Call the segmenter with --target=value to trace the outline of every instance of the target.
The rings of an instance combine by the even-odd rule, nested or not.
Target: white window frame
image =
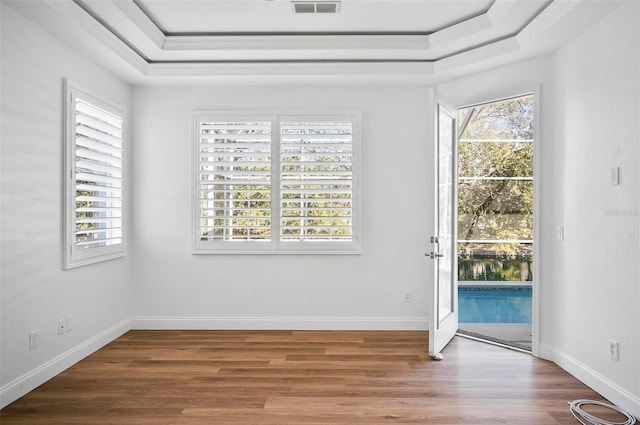
[[[192,206],[193,254],[361,254],[360,217],[360,132],[361,113],[352,111],[310,112],[284,112],[244,111],[240,112],[218,111],[193,111],[192,116]],[[280,199],[280,123],[288,121],[348,121],[352,121],[351,158],[352,173],[351,178],[351,233],[352,237],[350,241],[303,240],[299,241],[281,240],[280,231],[281,210]],[[267,241],[253,240],[201,240],[200,219],[201,215],[200,196],[200,124],[207,121],[271,122],[271,239]]]
[[[127,178],[126,156],[127,150],[127,131],[128,120],[126,110],[101,99],[96,95],[75,85],[64,79],[65,104],[64,177],[63,240],[63,269],[70,269],[126,256],[127,242],[126,208]],[[114,150],[114,155],[121,155],[121,175],[119,179],[120,187],[111,192],[120,193],[114,197],[120,201],[120,206],[116,207],[121,217],[110,220],[121,226],[121,234],[118,242],[106,245],[83,248],[77,239],[76,230],[76,221],[77,209],[76,198],[77,190],[83,190],[77,187],[76,150],[79,146],[77,142],[76,121],[76,103],[78,99],[122,120],[121,148],[119,153],[117,148],[108,148]],[[109,221],[108,226],[115,224]]]

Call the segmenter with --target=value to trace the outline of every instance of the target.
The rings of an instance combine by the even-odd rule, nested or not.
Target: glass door
[[[434,270],[433,300],[431,322],[429,337],[429,353],[432,358],[439,360],[443,358],[441,351],[457,333],[458,325],[456,259],[455,253],[456,249],[455,237],[456,233],[456,162],[456,115],[451,111],[455,110],[447,107],[438,102],[436,114],[436,129],[435,157],[437,162],[436,167],[436,203],[435,224],[436,234],[431,238],[432,250],[428,256],[436,262]]]
[[[458,172],[458,233],[459,333],[465,335],[529,351],[532,350],[533,241],[534,195],[533,161],[534,157],[534,95],[527,95],[459,109]]]

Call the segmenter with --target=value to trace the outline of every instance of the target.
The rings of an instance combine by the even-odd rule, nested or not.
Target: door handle
[[[435,252],[431,252],[427,254],[425,254],[425,256],[429,256],[429,258],[433,259],[440,258],[444,256],[444,254],[439,253]]]

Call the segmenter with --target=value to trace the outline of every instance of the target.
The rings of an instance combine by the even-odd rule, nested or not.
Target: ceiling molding
[[[225,34],[221,33],[180,35],[164,32],[142,7],[132,0],[104,1],[73,0],[77,4],[149,63],[190,61],[267,60],[340,60],[350,57],[359,60],[413,60],[436,61],[515,35],[530,21],[549,5],[552,0],[532,0],[524,2],[515,2],[511,0],[496,0],[486,12],[431,33],[409,33],[400,31],[392,33],[315,33]],[[400,49],[403,54],[392,53]]]
[[[453,71],[464,72],[466,67],[473,70],[478,68],[482,64],[486,62],[492,62],[501,57],[510,55],[520,50],[522,46],[518,39],[514,36],[472,50],[437,61],[434,65],[434,73],[445,73]]]
[[[428,36],[399,34],[395,35],[372,35],[355,34],[335,35],[253,35],[233,36],[227,35],[205,36],[166,36],[163,50],[200,51],[253,50],[264,49],[273,51],[300,50],[325,50],[329,51],[336,50],[356,50],[360,49],[369,51],[391,49],[414,50],[429,50],[429,41]]]
[[[327,84],[403,84],[428,84],[433,81],[434,73],[433,64],[416,62],[406,63],[391,62],[383,63],[335,63],[250,63],[177,63],[151,64],[148,70],[149,84],[171,85],[204,84],[242,85],[253,84],[268,85]]]
[[[356,62],[295,63],[285,62],[270,62],[258,63],[252,62],[240,63],[236,62],[216,63],[203,63],[155,63],[150,65],[147,71],[147,75],[154,76],[209,75],[254,75],[258,74],[290,76],[303,75],[311,76],[334,75],[348,75],[361,76],[363,65],[368,68],[368,74],[384,75],[388,74],[407,75],[417,74],[422,75],[432,75],[434,71],[433,63],[417,62],[368,62],[364,64]]]
[[[263,80],[267,78],[280,81],[343,80],[347,82],[361,81],[434,83],[550,51],[621,3],[616,1],[576,0],[533,0],[527,1],[495,0],[485,12],[433,32],[426,28],[421,32],[404,32],[337,33],[333,32],[294,34],[288,33],[270,34],[173,34],[164,32],[152,17],[135,0],[35,0],[27,2],[5,1],[69,43],[85,50],[103,52],[96,60],[103,62],[132,84],[143,84],[210,79],[220,81]],[[180,11],[180,2],[175,2],[176,11]]]
[[[37,0],[39,1],[16,2],[8,2],[15,6],[20,6],[19,10],[25,12],[52,33],[59,35],[68,42],[74,43],[73,38],[77,33],[70,34],[60,29],[70,22],[78,26],[87,33],[96,38],[102,45],[112,51],[121,59],[141,73],[145,73],[149,62],[110,30],[75,3],[67,1],[51,0]],[[87,40],[77,39],[78,44]],[[65,18],[63,22],[59,22],[61,17]]]
[[[162,30],[157,25],[134,1],[120,1],[115,2],[115,6],[119,8],[126,17],[132,21],[157,48],[163,48],[166,40],[166,36]]]

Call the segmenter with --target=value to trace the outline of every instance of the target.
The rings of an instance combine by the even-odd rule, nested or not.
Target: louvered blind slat
[[[121,139],[122,135],[122,130],[119,126],[119,124],[114,125],[110,122],[104,121],[104,115],[102,115],[100,119],[96,116],[90,116],[85,113],[81,113],[76,116],[77,124],[87,128],[93,129],[98,131],[103,134],[109,135],[114,137],[117,139]],[[93,108],[92,111],[96,111]]]
[[[77,157],[76,164],[76,170],[79,172],[88,172],[92,174],[96,174],[106,176],[106,177],[121,178],[121,174],[122,166],[113,166],[100,163],[96,161],[84,159]]]
[[[253,148],[252,142],[269,142],[271,138],[266,138],[261,135],[250,134],[234,133],[229,132],[225,133],[220,133],[212,132],[210,133],[201,133],[199,137],[203,140],[216,140],[227,141],[231,143],[226,149],[239,148]]]
[[[76,210],[77,213],[97,213],[88,217],[101,217],[99,216],[107,217],[115,223],[119,223],[118,219],[122,218],[121,212],[122,208],[120,206],[108,207],[101,206],[95,207],[86,207],[77,207]],[[77,222],[83,219],[88,216],[81,216],[75,220]]]
[[[96,140],[106,145],[115,147],[120,148],[122,147],[122,141],[121,137],[117,137],[107,133],[103,132],[98,129],[93,128],[82,125],[78,125],[76,128],[76,134],[84,136],[88,138]]]
[[[99,186],[88,184],[80,184],[75,185],[77,190],[89,193],[100,193],[107,194],[112,197],[116,197],[116,196],[121,198],[123,193],[122,189],[105,186]]]
[[[112,146],[96,141],[84,136],[78,135],[76,138],[76,145],[90,149],[97,152],[101,152],[104,154],[110,155],[117,158],[122,158],[122,149],[117,147]]]
[[[103,235],[111,234],[112,235],[117,232],[116,238],[121,236],[120,233],[121,227],[108,227],[110,228],[95,229],[87,230],[83,229],[76,231],[76,236],[89,235],[99,235],[96,237],[91,238],[97,240]]]
[[[81,219],[77,220],[78,225],[79,224],[90,223],[100,223],[111,226],[114,224],[112,219],[110,218],[88,218],[84,219]]]
[[[84,149],[76,149],[76,158],[82,158],[86,160],[116,168],[117,169],[122,169],[122,159],[106,154],[92,150]]]
[[[110,112],[99,106],[90,102],[80,98],[76,98],[75,110],[82,115],[88,116],[109,124],[121,131],[123,128],[123,117],[116,113]]]
[[[102,175],[86,172],[76,172],[76,180],[79,181],[92,182],[96,184],[96,186],[102,187],[117,188],[122,188],[122,179],[119,177],[113,177]]]
[[[212,123],[206,122],[201,123],[200,130],[204,133],[215,131],[222,133],[239,130],[244,132],[249,131],[255,131],[259,134],[270,134],[271,124],[270,122],[256,123],[243,122],[235,123],[225,121],[225,122]]]
[[[82,249],[94,248],[98,248],[104,246],[106,241],[108,245],[122,244],[122,239],[121,235],[116,237],[112,237],[90,238],[82,240],[79,242],[77,242],[77,246]]]

